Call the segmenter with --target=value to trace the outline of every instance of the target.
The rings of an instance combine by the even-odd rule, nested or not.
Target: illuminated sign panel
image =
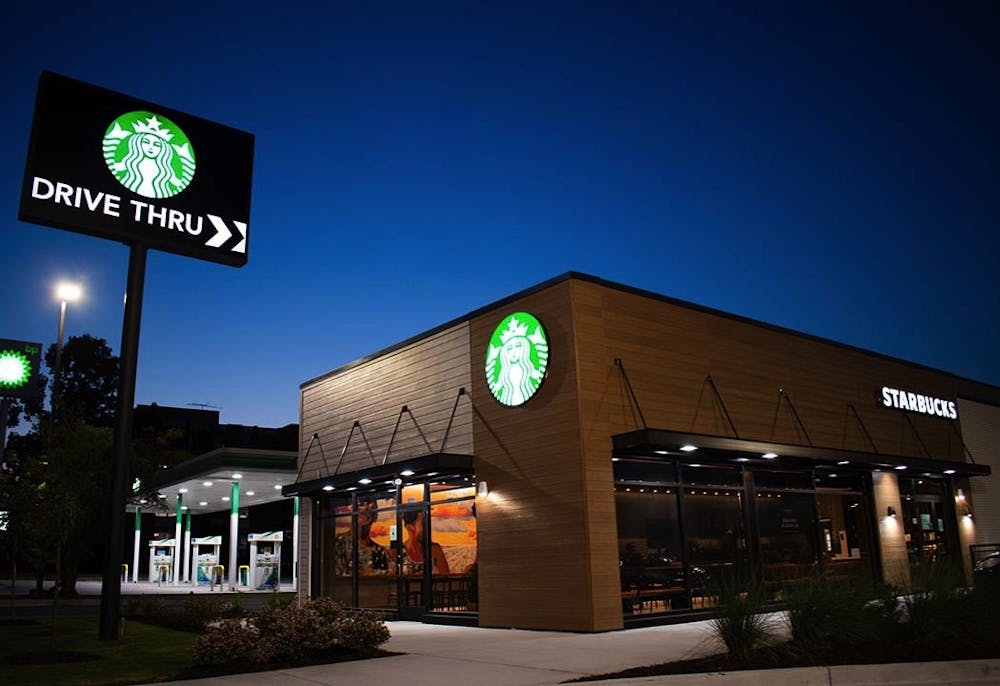
[[[20,200],[19,219],[31,222],[235,266],[243,266],[247,260],[254,139],[252,134],[49,72],[43,72],[39,81],[32,131]]]
[[[485,366],[486,381],[493,396],[502,404],[508,406],[519,406],[535,395],[544,379],[548,363],[548,345],[544,328],[534,316],[525,312],[516,312],[505,317],[495,329],[487,347]]]
[[[956,402],[884,386],[881,390],[881,402],[886,407],[931,415],[953,420],[958,416]]]
[[[41,359],[41,344],[37,343],[4,339],[0,339],[0,396],[25,399],[33,399],[40,397],[41,389],[38,381]]]

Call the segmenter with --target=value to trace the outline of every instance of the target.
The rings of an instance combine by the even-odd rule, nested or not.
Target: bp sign
[[[39,398],[41,390],[38,379],[41,357],[41,344],[16,340],[0,339],[0,396],[25,399]]]
[[[254,137],[250,134],[171,109],[45,71],[40,77],[19,211],[22,220],[235,266],[244,266],[247,257]]]
[[[519,406],[535,395],[544,379],[548,363],[548,345],[544,328],[534,316],[525,312],[515,312],[504,318],[494,330],[487,348],[485,366],[486,381],[491,392],[498,402],[507,406]]]

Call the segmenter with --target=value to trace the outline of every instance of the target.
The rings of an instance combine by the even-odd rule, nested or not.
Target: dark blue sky
[[[128,250],[118,243],[16,221],[37,77],[44,68],[254,133],[256,148],[248,266],[239,269],[152,251],[147,269],[136,399],[141,403],[219,405],[224,422],[269,425],[298,421],[299,383],[565,271],[576,270],[1000,385],[999,193],[1000,169],[1000,11],[995,3],[627,3],[330,3],[307,11],[292,2],[245,10],[228,3],[117,3],[98,13],[77,3],[19,3],[2,25],[2,171],[0,337],[55,342],[58,312],[51,285],[63,276],[83,282],[87,298],[69,307],[67,336],[90,332],[119,350]]]

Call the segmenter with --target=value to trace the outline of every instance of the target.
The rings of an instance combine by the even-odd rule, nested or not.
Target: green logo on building
[[[548,344],[543,327],[533,315],[525,312],[516,312],[506,317],[495,329],[488,345],[485,364],[486,380],[491,392],[500,403],[509,406],[517,406],[523,404],[535,394],[545,377],[548,361]]]
[[[103,139],[103,155],[110,171],[120,183],[131,191],[144,197],[161,199],[171,197],[181,192],[190,184],[195,172],[195,157],[190,142],[182,130],[168,118],[146,111],[131,111],[115,119],[108,128]]]
[[[31,366],[28,357],[16,350],[1,350],[0,355],[0,390],[7,388],[11,389],[20,387],[27,383],[31,377]]]

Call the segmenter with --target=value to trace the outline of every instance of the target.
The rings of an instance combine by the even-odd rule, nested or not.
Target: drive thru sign
[[[253,135],[173,110],[48,72],[40,76],[18,219],[123,242],[129,246],[129,264],[121,348],[107,536],[107,554],[103,573],[99,633],[102,640],[117,640],[120,636],[121,561],[124,544],[123,518],[128,473],[140,325],[147,251],[152,248],[238,267],[246,265],[254,140]]]
[[[19,219],[27,221],[239,267],[246,265],[254,143],[252,134],[49,72],[42,72],[38,87],[33,125],[20,201]]]

